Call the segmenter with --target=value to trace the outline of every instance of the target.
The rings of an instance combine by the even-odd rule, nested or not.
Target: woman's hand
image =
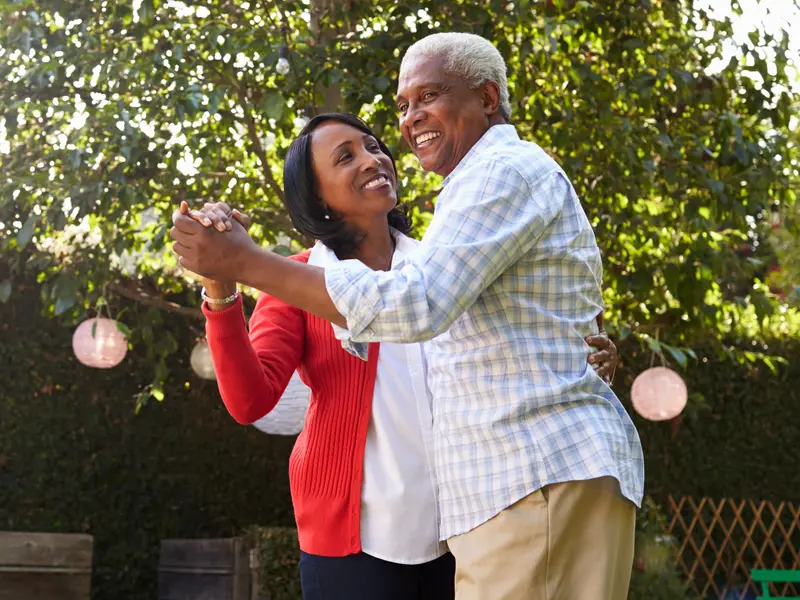
[[[611,384],[618,360],[617,348],[604,331],[597,335],[589,336],[584,339],[589,345],[599,350],[589,355],[588,360],[595,370],[607,383]]]
[[[221,232],[230,231],[232,227],[232,219],[237,220],[247,230],[251,223],[251,218],[236,209],[232,209],[225,202],[205,203],[202,209],[198,210],[190,209],[186,202],[182,201],[180,207],[180,212],[189,216],[206,227],[213,227]]]

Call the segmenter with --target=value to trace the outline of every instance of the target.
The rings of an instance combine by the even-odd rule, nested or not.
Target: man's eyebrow
[[[427,82],[414,86],[416,88],[429,88],[442,90],[448,88],[440,82]],[[402,94],[398,94],[395,99],[395,104],[406,98]]]

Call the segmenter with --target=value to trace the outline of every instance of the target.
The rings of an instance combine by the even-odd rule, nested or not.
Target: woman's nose
[[[361,167],[362,171],[376,170],[380,168],[381,164],[380,160],[376,157],[370,155],[363,160]]]

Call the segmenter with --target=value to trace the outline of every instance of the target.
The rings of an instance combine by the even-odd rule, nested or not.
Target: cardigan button
[[[351,539],[351,542],[354,548],[356,547],[357,543],[357,539],[354,535]]]

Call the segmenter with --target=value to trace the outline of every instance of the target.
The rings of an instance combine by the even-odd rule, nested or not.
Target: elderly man
[[[234,279],[333,322],[342,342],[358,353],[359,342],[431,340],[428,379],[433,398],[436,462],[440,491],[441,531],[457,561],[456,589],[459,600],[625,600],[633,557],[635,507],[641,502],[644,474],[640,442],[632,422],[610,387],[587,366],[585,337],[597,331],[595,317],[601,310],[601,258],[593,233],[570,181],[558,165],[536,144],[520,140],[511,124],[505,62],[491,43],[473,34],[435,33],[412,46],[402,60],[397,97],[402,134],[425,169],[446,176],[432,222],[420,246],[401,270],[378,272],[352,260],[325,271],[258,249],[238,223],[225,235],[204,228],[185,216],[176,214],[174,232],[183,266],[202,274]]]

